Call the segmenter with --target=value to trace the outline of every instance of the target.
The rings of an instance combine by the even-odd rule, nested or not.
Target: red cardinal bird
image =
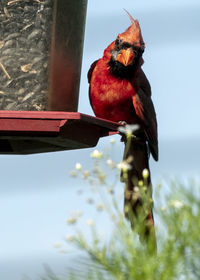
[[[151,87],[141,67],[144,62],[142,57],[145,47],[138,21],[133,19],[131,15],[127,12],[131,22],[130,27],[124,32],[118,35],[115,41],[112,42],[105,50],[102,58],[96,61],[92,64],[88,73],[88,80],[90,84],[89,94],[91,105],[96,116],[105,119],[117,122],[124,121],[128,124],[139,124],[140,128],[140,136],[148,142],[149,148],[152,155],[157,162],[158,158],[157,122],[154,107],[151,98]]]
[[[114,41],[105,49],[103,57],[92,64],[88,74],[88,80],[90,84],[90,88],[89,93],[91,105],[96,116],[102,118],[117,122],[120,121],[124,121],[129,124],[139,124],[143,130],[149,145],[151,153],[157,162],[158,158],[157,122],[154,107],[151,98],[151,90],[150,85],[141,67],[144,62],[142,57],[145,47],[142,36],[140,27],[138,21],[133,19],[128,13],[131,21],[131,26],[124,32],[118,35],[116,40]]]

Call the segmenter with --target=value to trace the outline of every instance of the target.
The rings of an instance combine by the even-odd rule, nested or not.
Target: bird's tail
[[[130,168],[127,169],[127,171],[122,171],[121,176],[121,181],[125,182],[124,207],[125,216],[129,219],[131,224],[132,228],[138,232],[141,240],[153,239],[156,249],[156,243],[154,226],[153,211],[152,213],[153,206],[152,193],[151,180],[149,168],[149,156],[147,144],[145,140],[137,137],[132,136],[131,138],[125,140],[124,160],[129,164]]]

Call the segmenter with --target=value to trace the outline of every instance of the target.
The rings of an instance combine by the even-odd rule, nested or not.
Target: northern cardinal
[[[139,136],[147,141],[151,153],[156,162],[158,159],[158,151],[157,128],[156,114],[154,108],[151,98],[151,87],[141,67],[144,62],[142,57],[145,47],[138,21],[133,19],[131,15],[127,12],[132,24],[126,29],[126,31],[118,35],[115,41],[112,42],[104,51],[103,57],[96,61],[92,64],[88,73],[88,80],[90,85],[89,92],[90,102],[96,116],[102,118],[116,122],[123,121],[129,124],[139,124],[140,127]],[[138,202],[133,204],[133,212],[137,207]],[[138,179],[142,179],[141,174],[138,175]],[[149,215],[150,219],[152,219],[152,215]],[[131,151],[127,153],[125,154],[131,154]]]

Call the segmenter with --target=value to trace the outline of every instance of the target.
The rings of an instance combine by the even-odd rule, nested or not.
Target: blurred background
[[[130,12],[133,17],[139,20],[146,45],[144,56],[145,63],[143,68],[151,84],[153,99],[157,114],[159,133],[160,158],[158,163],[150,160],[153,183],[164,177],[191,178],[199,179],[200,166],[199,162],[200,150],[200,121],[200,87],[199,83],[200,47],[200,0],[162,0],[126,0],[122,1],[108,0],[88,0],[88,6],[81,81],[79,105],[79,112],[94,115],[89,104],[88,93],[87,72],[92,62],[102,56],[104,50],[111,41],[115,40],[117,34],[123,32],[130,24],[129,19],[123,9],[124,8]],[[91,163],[90,154],[93,149],[70,151],[28,156],[1,156],[0,167],[1,182],[0,187],[0,279],[14,280],[23,279],[27,275],[33,279],[40,279],[39,275],[43,275],[43,264],[47,263],[56,272],[65,272],[67,262],[76,257],[77,251],[69,251],[65,256],[54,248],[54,243],[63,239],[70,230],[65,222],[71,210],[82,209],[87,212],[91,211],[86,204],[87,193],[83,196],[77,196],[77,190],[87,188],[81,180],[70,178],[69,173],[78,161],[87,169]],[[116,143],[112,150],[113,156],[117,162],[122,159],[123,146],[119,141],[121,137],[115,136]],[[111,145],[108,137],[100,140],[97,149],[104,150]],[[99,224],[103,221],[99,219]]]

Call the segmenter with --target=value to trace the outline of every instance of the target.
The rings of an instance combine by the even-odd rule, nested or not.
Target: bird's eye
[[[135,55],[140,56],[143,54],[144,50],[144,48],[143,47],[139,47],[134,45],[130,47],[132,48],[132,49],[135,54]]]
[[[127,49],[131,47],[131,44],[127,43],[123,43],[122,47],[124,48],[122,49]]]
[[[118,51],[120,49],[121,43],[121,41],[118,37],[115,41],[115,47]]]
[[[115,42],[115,46],[118,46],[119,44],[119,39],[116,39]]]

